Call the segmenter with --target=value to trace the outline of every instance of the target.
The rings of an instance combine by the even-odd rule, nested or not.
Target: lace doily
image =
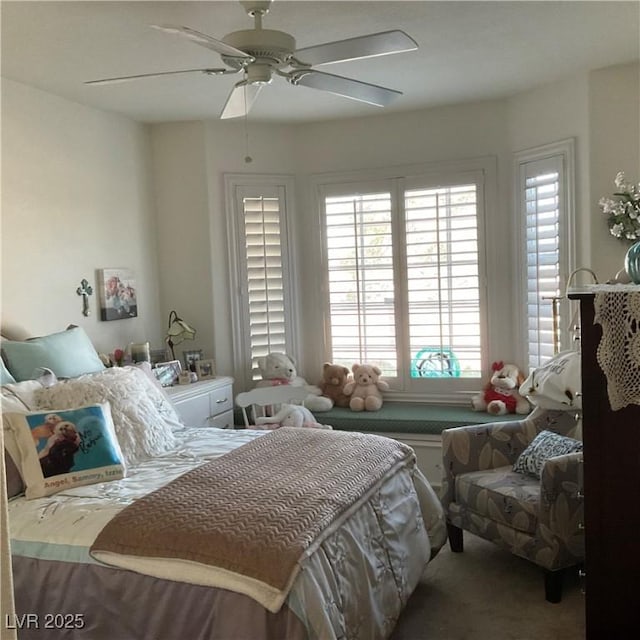
[[[596,292],[594,301],[595,315],[594,321],[602,325],[603,335],[597,350],[597,360],[607,379],[607,389],[611,408],[616,411],[630,404],[640,404],[640,292],[619,291]]]

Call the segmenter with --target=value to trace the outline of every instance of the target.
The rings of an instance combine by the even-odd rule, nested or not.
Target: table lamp
[[[188,339],[193,341],[196,331],[177,315],[177,311],[171,310],[169,317],[166,340],[171,352],[172,360],[176,359],[174,350],[174,346]]]

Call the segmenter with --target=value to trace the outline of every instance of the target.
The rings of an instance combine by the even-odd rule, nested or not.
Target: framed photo
[[[196,362],[204,358],[204,354],[202,350],[184,350],[183,353],[184,364],[186,369],[191,371],[196,372]]]
[[[160,349],[151,349],[150,352],[151,363],[153,368],[160,363],[166,362],[168,357],[171,357],[166,348]]]
[[[196,371],[199,380],[204,380],[216,377],[214,359],[201,359],[196,362]]]
[[[163,362],[159,363],[152,369],[156,378],[162,386],[173,386],[178,380],[182,367],[179,360],[172,360],[174,361]]]
[[[137,290],[134,275],[131,270],[122,268],[107,268],[98,270],[100,316],[101,320],[106,321],[137,317]]]

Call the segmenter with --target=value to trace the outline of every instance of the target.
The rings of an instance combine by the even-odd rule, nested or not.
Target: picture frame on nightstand
[[[182,367],[179,360],[174,360],[172,361],[162,362],[157,364],[152,370],[156,378],[164,388],[165,387],[171,386],[177,383]]]
[[[184,366],[186,369],[197,373],[197,369],[196,365],[199,360],[203,359],[205,353],[201,350],[183,350]]]
[[[201,359],[196,361],[196,371],[199,380],[211,379],[216,377],[215,364],[213,359]]]

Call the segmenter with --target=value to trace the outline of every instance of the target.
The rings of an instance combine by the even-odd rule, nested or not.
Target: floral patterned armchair
[[[513,466],[520,454],[540,431],[547,430],[581,440],[579,414],[536,408],[532,414],[521,420],[454,428],[443,431],[443,482],[441,498],[446,513],[449,542],[453,552],[463,551],[463,529],[493,542],[517,555],[535,563],[545,570],[545,596],[549,602],[560,602],[562,593],[562,577],[566,568],[580,564],[584,558],[582,477],[582,452],[550,457],[543,466],[540,479],[513,471]]]

